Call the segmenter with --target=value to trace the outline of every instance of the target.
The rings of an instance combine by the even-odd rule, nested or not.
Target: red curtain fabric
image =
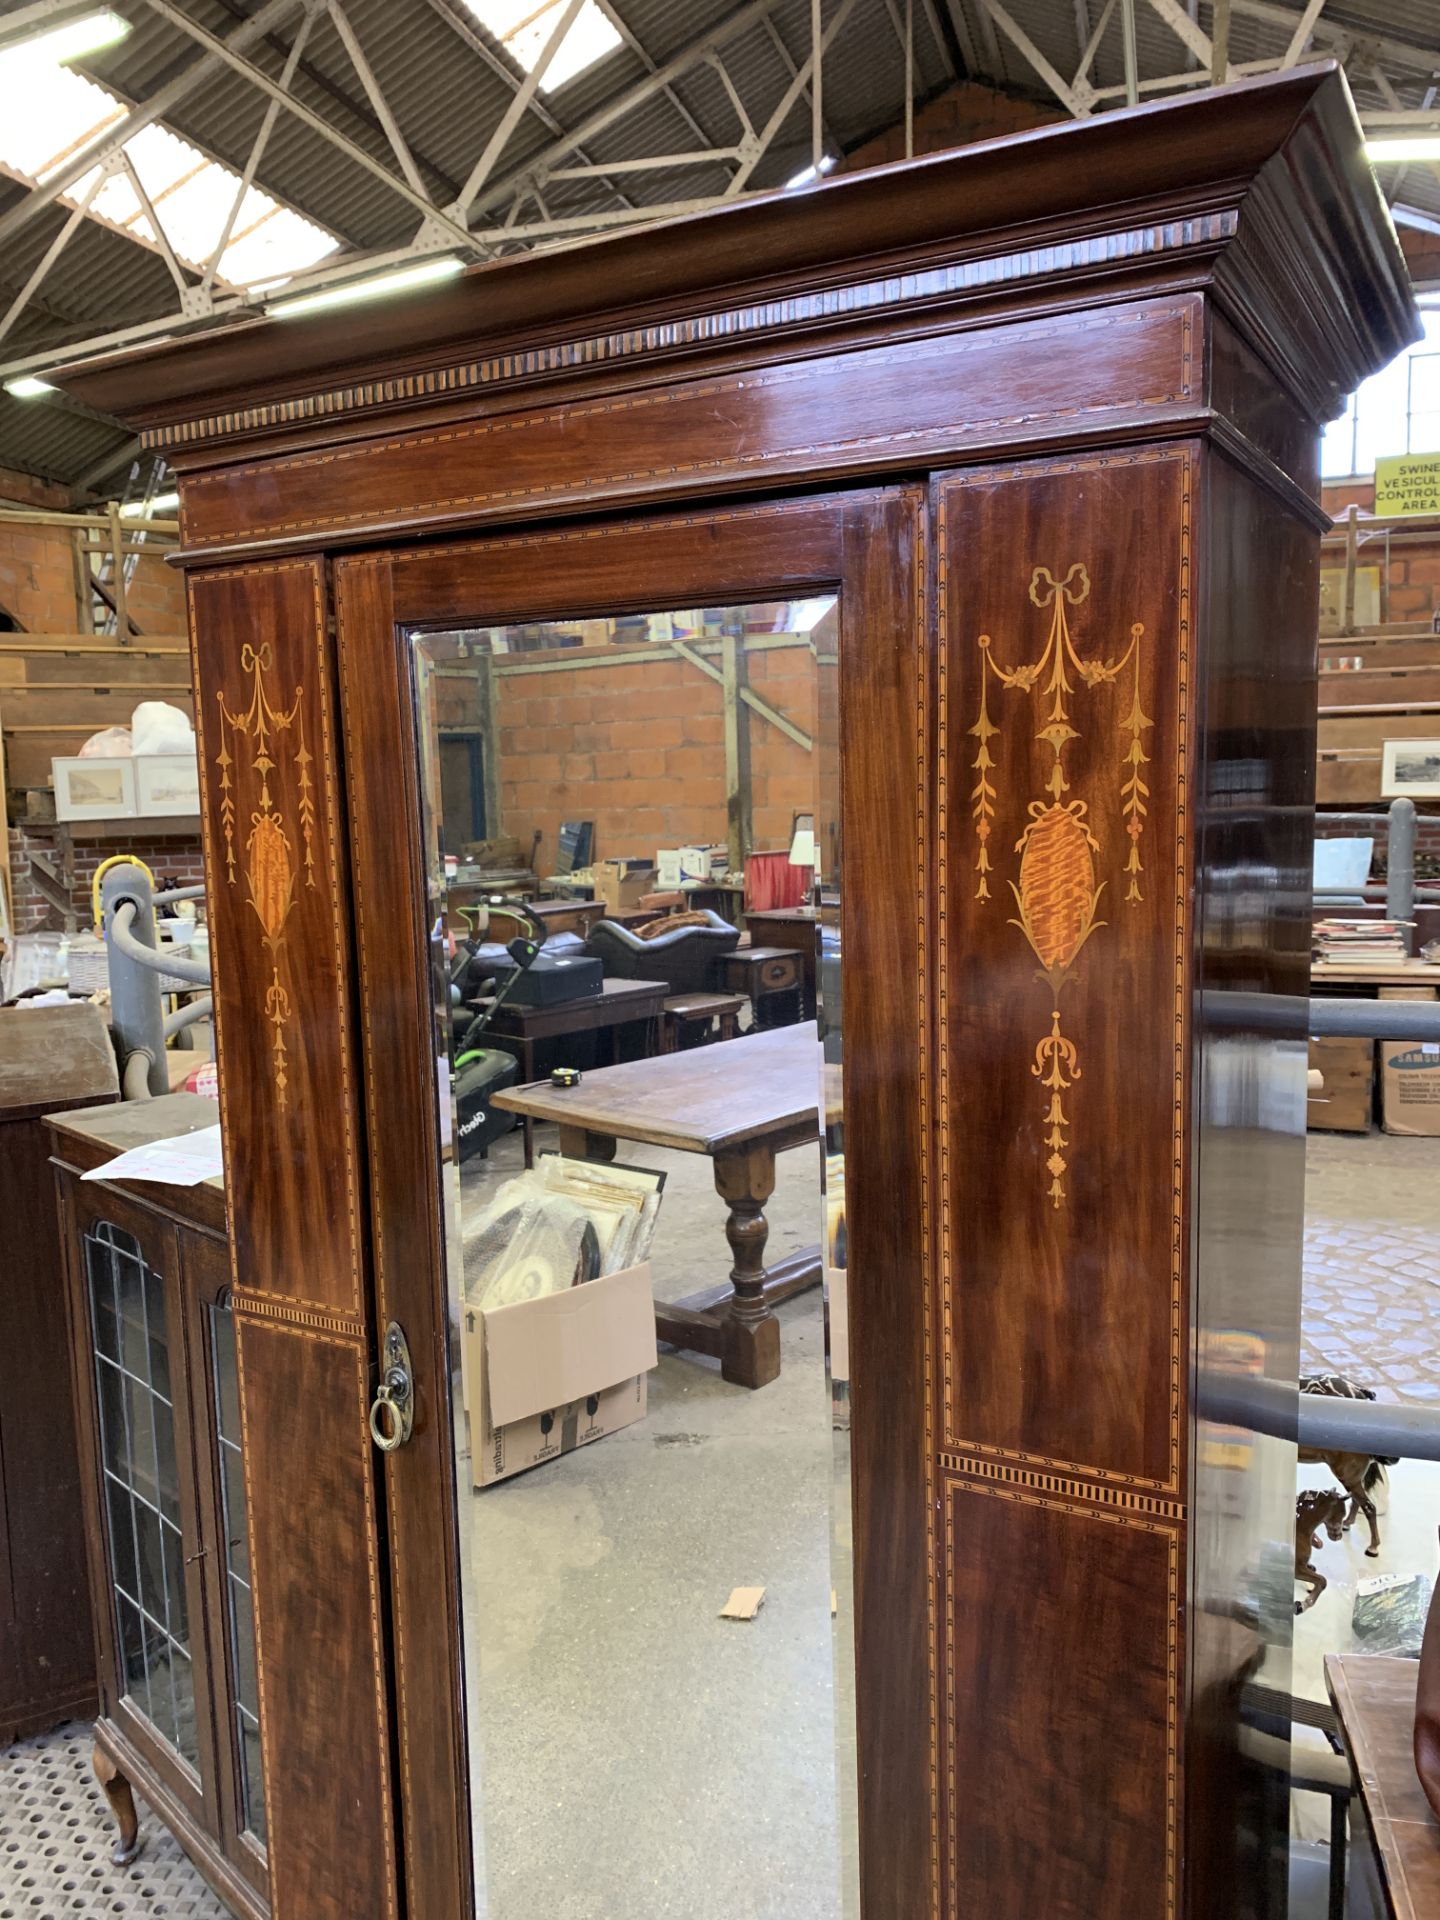
[[[813,869],[791,865],[786,851],[751,854],[747,859],[745,871],[745,903],[748,911],[760,911],[798,907],[810,899],[813,883]]]

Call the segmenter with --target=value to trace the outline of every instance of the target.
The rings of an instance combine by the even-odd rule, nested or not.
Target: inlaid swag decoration
[[[1032,569],[1028,597],[1037,608],[1053,608],[1045,649],[1035,663],[1008,669],[996,658],[990,634],[979,635],[982,660],[979,715],[969,732],[977,741],[972,809],[978,846],[976,899],[990,900],[993,865],[989,844],[996,821],[995,752],[1003,728],[991,719],[987,697],[992,674],[1002,688],[1036,698],[1042,717],[1035,737],[1051,749],[1046,796],[1028,802],[1028,821],[1013,849],[1019,856],[1017,877],[1008,881],[1018,909],[1017,925],[1041,964],[1036,976],[1049,986],[1052,998],[1050,1029],[1037,1044],[1032,1069],[1048,1096],[1044,1119],[1050,1197],[1057,1210],[1064,1200],[1070,1120],[1063,1101],[1082,1074],[1076,1045],[1062,1030],[1060,997],[1090,936],[1107,923],[1096,916],[1107,883],[1096,871],[1105,856],[1085,799],[1071,798],[1064,760],[1067,743],[1080,738],[1067,704],[1081,685],[1089,692],[1114,684],[1133,662],[1128,700],[1116,723],[1123,742],[1120,759],[1120,813],[1130,845],[1124,865],[1127,904],[1142,901],[1141,841],[1150,793],[1141,770],[1149,761],[1141,736],[1154,725],[1140,701],[1140,655],[1144,624],[1131,624],[1128,647],[1118,659],[1086,660],[1076,651],[1067,610],[1088,600],[1092,585],[1087,566],[1076,561],[1060,579],[1043,565]]]
[[[241,669],[251,682],[248,703],[238,712],[231,708],[222,689],[216,693],[220,714],[220,747],[215,763],[219,772],[220,814],[227,884],[236,885],[238,858],[271,962],[271,979],[265,994],[265,1016],[271,1030],[271,1056],[279,1106],[286,1106],[288,1089],[286,1032],[293,1012],[285,975],[285,928],[295,902],[297,876],[293,833],[277,797],[281,771],[287,759],[295,774],[295,805],[303,851],[304,883],[316,886],[314,857],[315,793],[303,716],[303,688],[297,684],[291,706],[282,707],[266,682],[275,662],[269,641],[257,647],[247,643],[241,651]]]

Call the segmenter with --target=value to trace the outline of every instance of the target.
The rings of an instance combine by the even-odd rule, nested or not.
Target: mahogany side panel
[[[373,1342],[364,1259],[344,807],[324,561],[311,558],[225,570],[190,581],[190,608],[221,1096],[268,1829],[271,1899],[276,1920],[399,1920],[381,1537],[367,1419]]]
[[[1312,416],[1275,376],[1222,311],[1211,301],[1206,308],[1208,386],[1211,408],[1233,424],[1245,438],[1312,498],[1318,498],[1320,435],[1324,422]]]
[[[415,1365],[415,1420],[409,1444],[384,1458],[382,1472],[389,1537],[397,1732],[402,1761],[404,1859],[409,1912],[429,1920],[468,1920],[473,1908],[471,1822],[462,1671],[461,1586],[453,1496],[454,1440],[449,1390],[451,1368],[436,1171],[440,1163],[430,1069],[434,1032],[424,945],[424,869],[417,842],[421,814],[413,694],[404,644],[397,633],[391,562],[383,557],[340,562],[335,573],[337,644],[350,795],[357,955],[377,1323],[398,1322],[406,1331]]]
[[[255,541],[395,536],[395,531],[656,498],[913,463],[972,446],[1034,440],[1048,428],[1060,436],[1193,414],[1200,390],[1199,296],[1180,295],[805,358],[628,395],[511,412],[383,441],[199,473],[184,480],[180,512],[185,546],[215,551]]]
[[[234,1228],[236,1284],[249,1296],[360,1321],[364,1315],[355,1081],[349,1025],[349,912],[343,864],[338,761],[323,561],[309,558],[220,571],[189,582],[210,917],[215,928],[215,991],[229,1201]]]
[[[924,872],[930,841],[928,665],[933,648],[929,602],[928,503],[920,490],[858,496],[846,510],[839,655],[844,1079],[857,1737],[862,1912],[902,1920],[925,1920],[937,1911],[931,1843],[937,1726],[921,1722],[928,1689],[930,1598],[926,1567],[930,1520],[924,1382],[924,1291],[927,1281],[923,1067],[928,1039],[922,972],[928,965]]]
[[[937,1834],[940,1910],[1175,1915],[1181,1850],[1181,1608],[1186,1472],[1188,957],[1191,857],[1185,799],[1194,720],[1189,664],[1199,448],[1178,445],[969,471],[936,482],[939,622],[935,903],[935,1168],[930,1206],[936,1251],[927,1364],[928,1463],[946,1531],[929,1552],[937,1600],[931,1695],[943,1724]]]
[[[1239,1740],[1242,1692],[1263,1658],[1265,1687],[1287,1687],[1293,1622],[1288,1579],[1276,1585],[1255,1573],[1293,1527],[1294,1432],[1267,1435],[1246,1422],[1248,1382],[1293,1383],[1297,1376],[1305,1170],[1305,1113],[1314,801],[1319,548],[1316,539],[1223,457],[1209,455],[1203,486],[1204,539],[1198,588],[1201,721],[1195,763],[1196,862],[1193,1294],[1195,1377],[1191,1536],[1191,1692],[1187,1713],[1187,1826],[1194,1863],[1190,1891],[1194,1920],[1282,1913],[1286,1894],[1287,1782],[1247,1759]],[[1266,1020],[1236,1016],[1236,995],[1267,994]]]
[[[1181,1653],[1177,1625],[1183,1545],[1177,1527],[1137,1515],[946,1475],[942,1495],[945,1568],[951,1611],[944,1644],[944,1685],[953,1712],[943,1788],[951,1889],[943,1914],[985,1914],[988,1920],[1032,1920],[1035,1915],[1115,1916],[1151,1920],[1177,1912],[1177,1720]]]
[[[399,1909],[380,1575],[375,1560],[378,1519],[368,1455],[369,1359],[367,1347],[353,1337],[255,1314],[234,1297],[268,1827],[268,1856],[272,1913],[280,1920],[398,1920]]]

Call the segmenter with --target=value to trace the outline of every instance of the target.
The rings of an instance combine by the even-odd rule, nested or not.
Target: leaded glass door
[[[160,1776],[184,1809],[203,1825],[215,1788],[217,1760],[209,1698],[206,1603],[191,1434],[190,1352],[175,1233],[167,1222],[109,1192],[80,1188],[75,1203],[78,1264],[89,1335],[105,1599],[100,1628],[102,1674],[116,1729]]]

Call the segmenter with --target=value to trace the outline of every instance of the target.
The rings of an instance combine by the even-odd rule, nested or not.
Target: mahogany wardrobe
[[[857,1872],[864,1920],[1067,1914],[1128,1920],[1283,1913],[1284,1779],[1252,1762],[1247,1689],[1287,1684],[1294,1445],[1264,1409],[1297,1371],[1322,424],[1417,332],[1406,272],[1341,73],[1323,65],[766,197],[585,248],[487,263],[407,299],[239,326],[68,370],[67,391],[129,422],[178,472],[196,683],[275,1920],[468,1920],[476,1900],[459,1579],[450,1379],[412,634],[470,626],[836,595],[851,1479]],[[391,1322],[409,1338],[416,1408],[408,1444],[380,1453],[368,1425]],[[753,1290],[716,1317],[727,1381],[769,1379],[773,1317]],[[770,1811],[746,1797],[726,1811],[735,1861],[759,1844]]]

